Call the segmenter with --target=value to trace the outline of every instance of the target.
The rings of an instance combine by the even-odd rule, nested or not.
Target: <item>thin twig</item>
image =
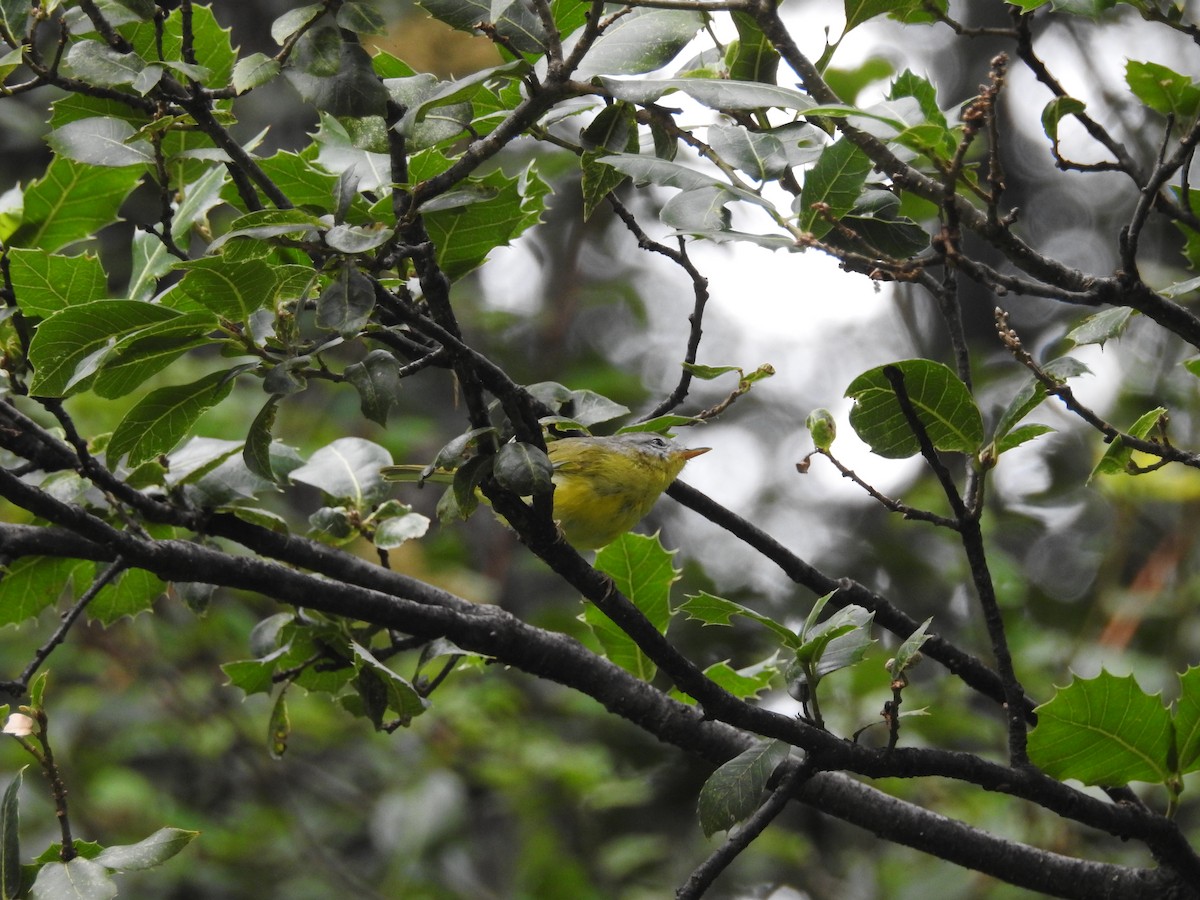
[[[766,828],[786,807],[796,791],[814,772],[811,768],[798,760],[789,760],[784,763],[783,772],[774,789],[763,804],[731,834],[721,846],[693,871],[687,881],[676,892],[676,900],[699,900],[716,879]]]

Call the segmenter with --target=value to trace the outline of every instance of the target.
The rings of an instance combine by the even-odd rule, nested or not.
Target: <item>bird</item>
[[[547,455],[552,468],[553,498],[553,517],[567,542],[579,550],[597,549],[607,545],[632,528],[646,516],[659,497],[679,475],[688,460],[708,452],[710,447],[688,448],[663,435],[647,432],[627,432],[611,436],[571,436],[547,442]],[[384,477],[390,480],[409,480],[419,471],[419,483],[428,480],[446,482],[453,480],[453,472],[442,470],[431,472],[415,466],[398,465],[383,467]]]
[[[553,467],[553,515],[567,541],[578,549],[594,549],[605,546],[632,528],[647,515],[659,497],[679,475],[687,461],[709,451],[708,447],[688,448],[662,435],[645,432],[629,432],[612,436],[586,436],[562,438],[547,444],[547,454]]]

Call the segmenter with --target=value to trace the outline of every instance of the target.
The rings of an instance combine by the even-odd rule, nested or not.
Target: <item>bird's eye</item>
[[[666,449],[669,445],[668,441],[664,438],[660,437],[654,437],[649,442],[649,444],[657,449]]]

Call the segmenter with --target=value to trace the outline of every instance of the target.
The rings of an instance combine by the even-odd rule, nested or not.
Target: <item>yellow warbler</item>
[[[673,482],[689,459],[707,452],[710,448],[686,448],[668,438],[652,433],[632,432],[608,437],[587,436],[562,438],[548,443],[547,453],[553,468],[553,515],[568,542],[579,549],[592,549],[604,546],[635,526],[650,510],[662,492]],[[384,466],[383,475],[390,480],[450,481],[453,474],[443,470],[431,473],[416,466]]]
[[[547,452],[554,469],[553,514],[569,543],[582,550],[604,546],[635,526],[650,510],[660,495],[677,477],[689,459],[707,452],[710,448],[686,448],[661,435],[633,432],[609,437],[568,437],[548,444]]]

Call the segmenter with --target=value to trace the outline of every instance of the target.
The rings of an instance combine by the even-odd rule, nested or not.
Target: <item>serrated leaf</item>
[[[1174,708],[1174,720],[1178,753],[1178,770],[1181,775],[1200,769],[1200,666],[1192,666],[1179,676],[1180,686],[1180,694]]]
[[[474,181],[496,192],[490,199],[457,208],[428,213],[424,218],[430,237],[437,249],[439,262],[448,277],[456,279],[482,264],[492,250],[509,243],[540,220],[549,186],[528,167],[522,174],[511,178],[497,171]]]
[[[759,743],[725,763],[712,774],[701,789],[698,802],[698,810],[702,829],[707,837],[719,831],[727,830],[750,816],[760,805],[763,792],[776,769],[789,755],[790,747],[782,741],[770,740]]]
[[[168,585],[151,573],[140,569],[127,569],[116,580],[106,585],[87,606],[88,617],[106,626],[110,625],[125,617],[132,618],[153,608],[154,602],[165,594]]]
[[[680,577],[680,571],[673,566],[673,554],[663,548],[657,537],[626,533],[597,553],[595,567],[609,576],[617,587],[649,620],[660,633],[665,633],[671,616],[669,597],[671,586]],[[655,675],[656,667],[627,635],[591,604],[586,604],[583,617],[596,634],[610,660],[643,680],[648,681]]]
[[[969,453],[977,452],[983,441],[982,418],[968,389],[949,368],[940,363],[924,359],[913,359],[891,364],[904,375],[905,389],[915,412],[936,450]],[[894,389],[884,373],[885,366],[881,366],[857,376],[845,392],[855,402],[850,414],[850,424],[873,452],[886,458],[903,458],[917,454],[920,446],[897,400]]]
[[[91,254],[65,256],[38,250],[12,248],[8,254],[10,275],[15,296],[22,311],[27,316],[44,317],[68,306],[85,304],[106,297],[107,281],[105,273],[99,259]]]
[[[229,395],[239,370],[214,372],[188,384],[160,388],[150,392],[128,412],[114,431],[106,451],[106,458],[111,467],[127,454],[127,464],[132,467],[174,448],[177,443],[190,433],[200,416]]]
[[[679,611],[687,614],[690,619],[699,621],[706,625],[732,625],[733,616],[743,617],[757,622],[772,631],[780,640],[783,645],[792,649],[798,648],[802,642],[801,637],[793,630],[765,616],[732,601],[702,591],[694,595],[688,595],[687,599],[678,606]]]
[[[1103,671],[1093,679],[1076,679],[1068,686],[1058,690],[1051,700],[1037,708],[1038,724],[1030,733],[1028,744],[1030,759],[1050,776],[1060,779],[1074,779],[1089,785],[1122,786],[1134,781],[1165,783],[1172,775],[1171,759],[1174,734],[1171,718],[1159,697],[1146,694],[1132,676],[1119,677]]]
[[[164,827],[134,845],[108,846],[93,860],[106,868],[122,871],[134,871],[157,867],[180,852],[200,833],[176,828]]]
[[[35,247],[52,252],[74,242],[93,237],[101,228],[116,221],[119,209],[142,176],[142,171],[136,167],[104,168],[75,162],[64,157],[54,157],[44,176],[31,184],[24,192],[24,214],[22,224],[12,238],[13,246]]]
[[[1157,63],[1127,60],[1125,73],[1126,81],[1135,96],[1150,108],[1163,115],[1173,117],[1180,126],[1185,126],[1192,121],[1200,110],[1200,89],[1190,77]]]
[[[1118,437],[1109,444],[1108,448],[1089,476],[1089,482],[1099,475],[1129,473],[1133,451]],[[1167,415],[1167,410],[1163,407],[1157,407],[1144,414],[1130,427],[1128,434],[1133,438],[1146,439]]]
[[[1119,337],[1125,328],[1134,311],[1127,307],[1114,307],[1086,318],[1067,333],[1066,338],[1076,345],[1098,344],[1102,347],[1107,340]]]
[[[80,563],[66,559],[30,556],[14,560],[5,565],[0,583],[0,627],[7,625],[18,625],[37,616],[47,607],[57,602],[71,584],[72,573]]]

